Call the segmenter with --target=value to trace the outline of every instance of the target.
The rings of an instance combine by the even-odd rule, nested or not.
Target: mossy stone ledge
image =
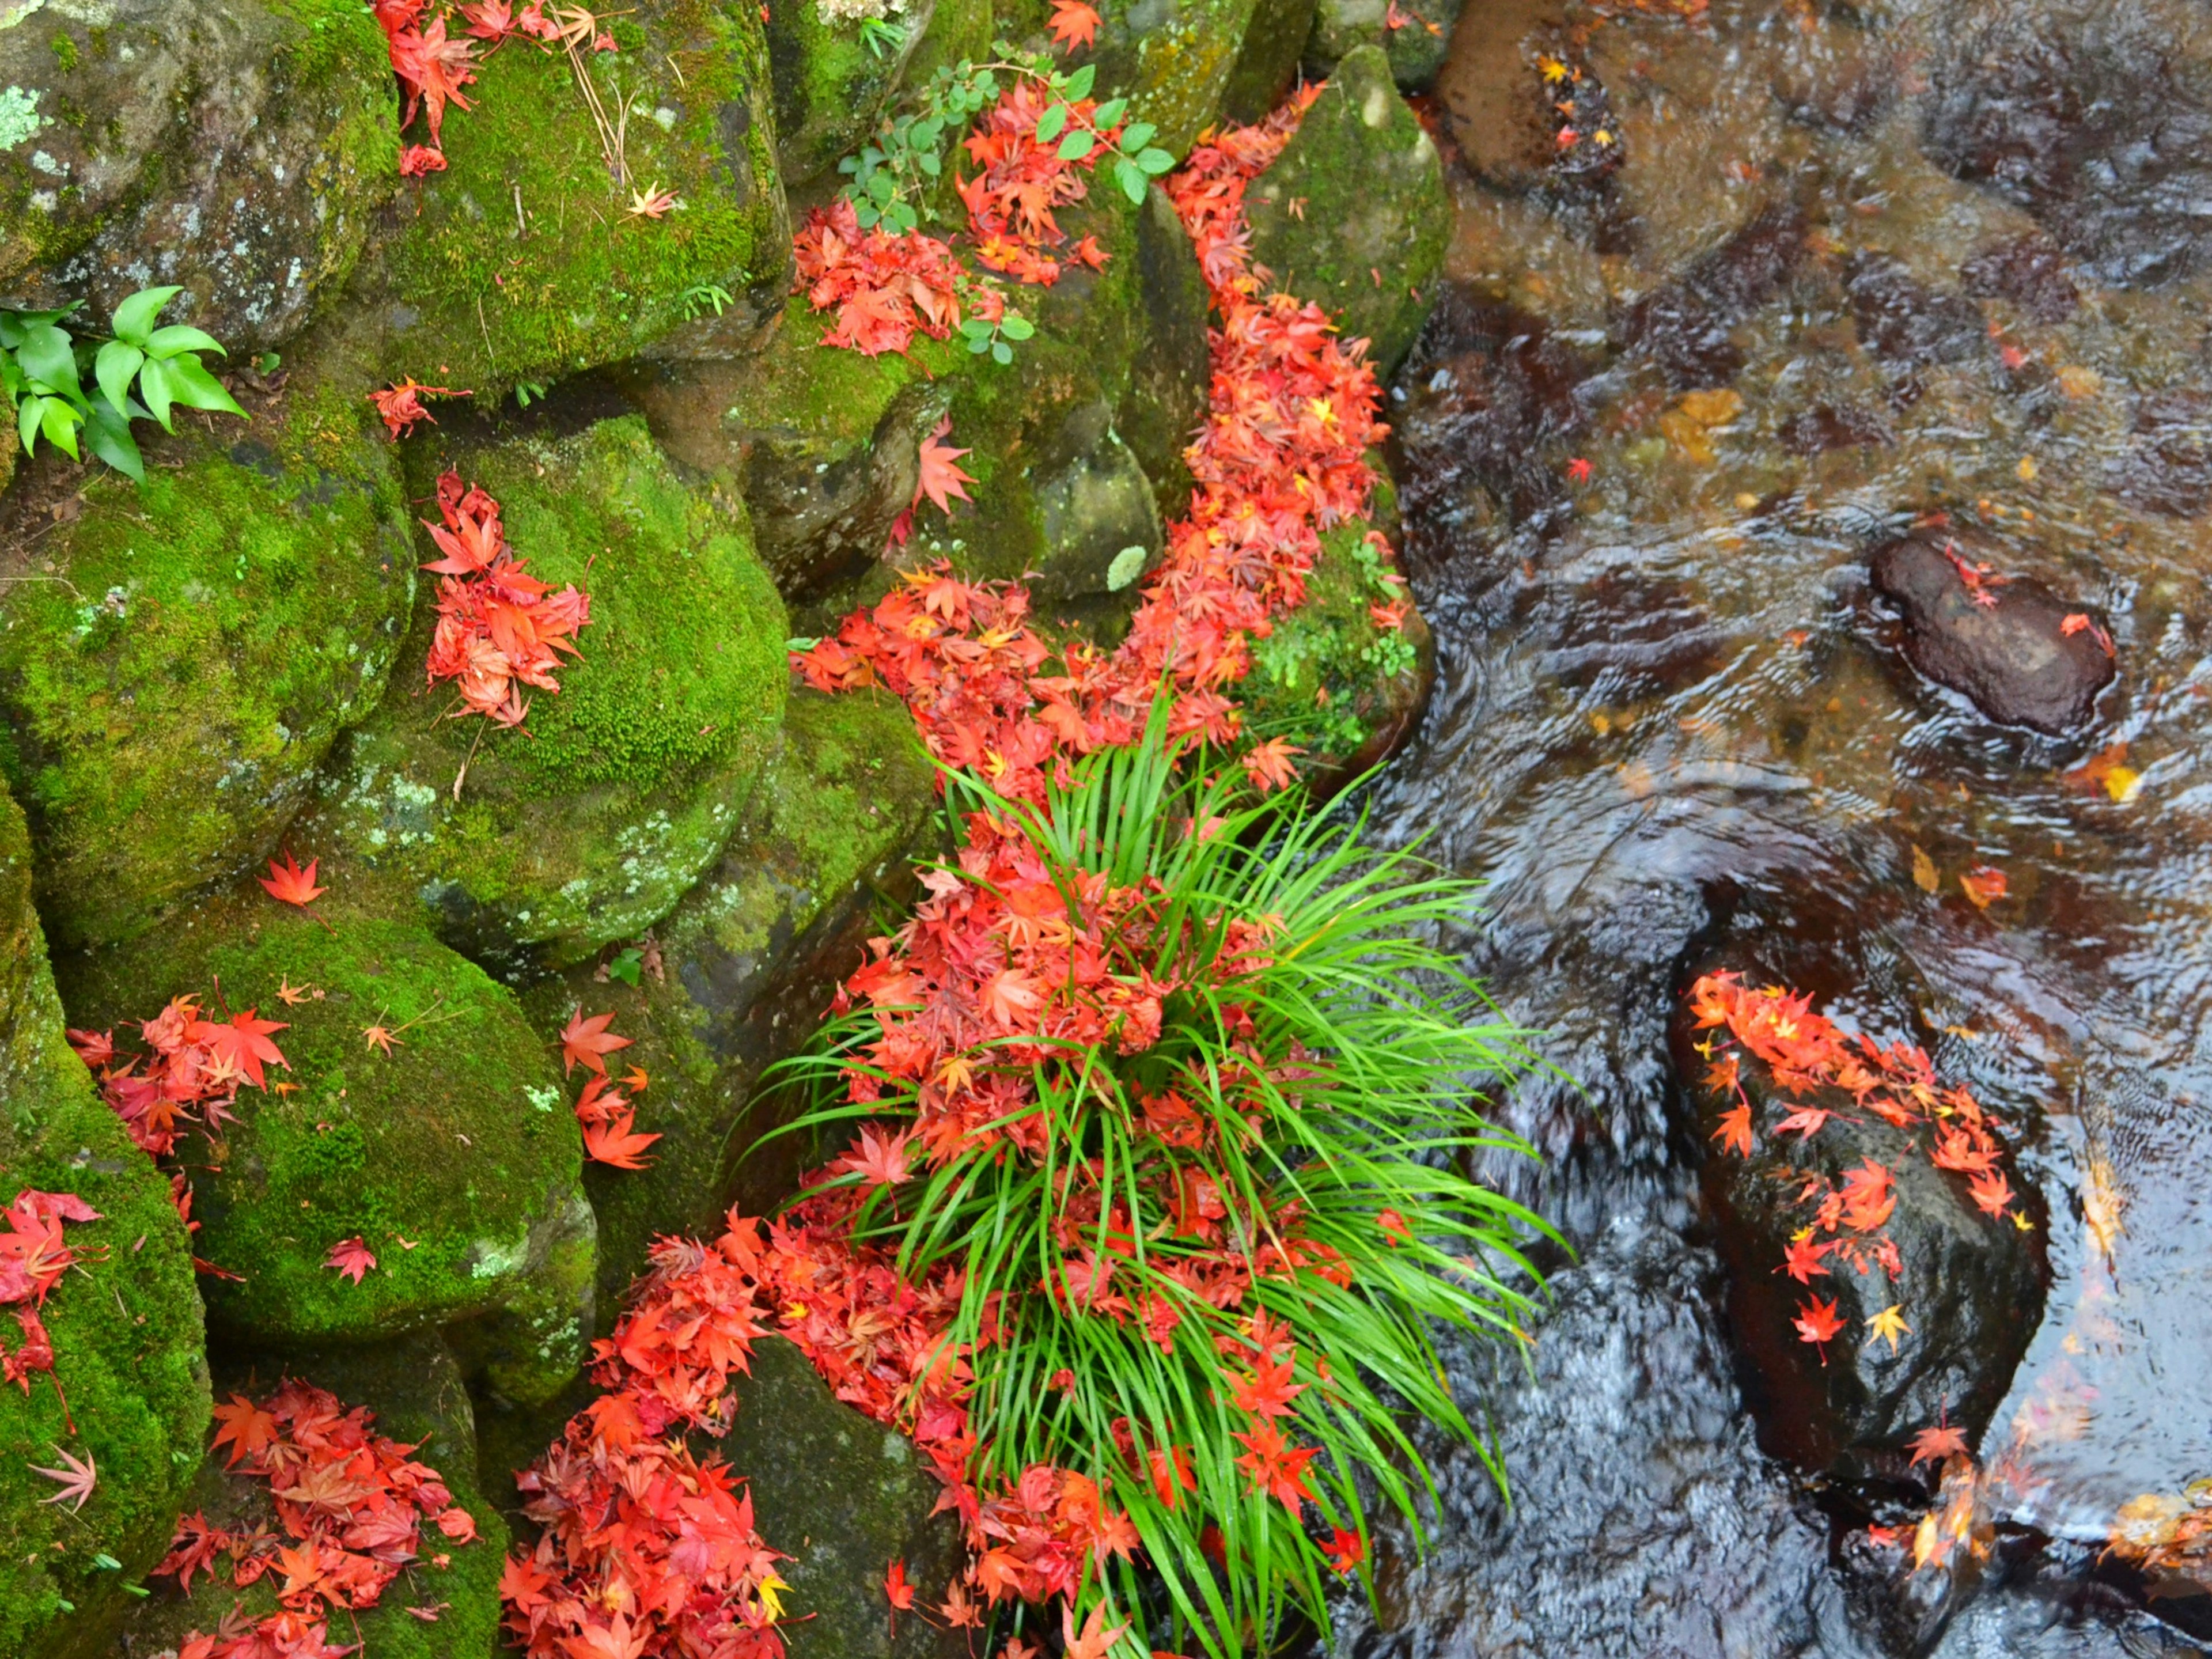
[[[1313,19],[1304,51],[1305,69],[1316,80],[1334,75],[1341,61],[1363,46],[1374,46],[1385,52],[1395,82],[1407,93],[1428,90],[1441,69],[1464,0],[1401,0],[1394,7],[1391,0],[1319,0],[1308,9]],[[1393,12],[1404,21],[1392,25]]]
[[[289,1066],[267,1068],[269,1089],[242,1088],[231,1121],[188,1137],[198,1255],[244,1279],[206,1279],[210,1324],[231,1338],[286,1348],[368,1342],[417,1330],[486,1321],[468,1340],[494,1386],[524,1400],[545,1398],[573,1376],[589,1336],[595,1229],[578,1179],[582,1152],[553,1052],[530,1028],[510,992],[416,926],[348,908],[336,890],[303,915],[245,884],[167,924],[158,943],[118,947],[64,963],[64,997],[75,1024],[113,1031],[127,1054],[133,1027],[180,993],[286,1023],[274,1036]],[[359,1236],[378,1261],[356,1284],[325,1264],[332,1246]],[[376,1026],[392,1034],[389,1053],[368,1039]]]
[[[149,472],[143,486],[96,465],[82,470],[44,456],[17,481],[0,538],[0,766],[29,815],[39,853],[40,904],[58,943],[71,946],[134,936],[166,907],[232,876],[275,847],[338,732],[376,707],[396,657],[416,582],[401,490],[387,441],[361,394],[367,382],[345,374],[299,372],[282,392],[264,397],[240,387],[253,417],[182,416],[173,439],[141,422]]]
[[[165,320],[196,323],[238,355],[284,343],[353,270],[379,209],[397,190],[398,114],[384,39],[367,9],[349,0],[107,0],[100,5],[12,5],[0,25],[0,303],[37,310],[85,301],[95,325],[141,287],[181,284]]]
[[[1247,191],[1254,259],[1269,269],[1283,288],[1330,311],[1346,338],[1366,338],[1379,377],[1386,379],[1408,349],[1432,301],[1453,224],[1437,149],[1399,93],[1382,50],[1369,45],[1346,56],[1279,157]]]
[[[789,216],[776,167],[767,50],[757,6],[749,0],[648,0],[607,21],[618,50],[583,54],[580,64],[609,125],[602,131],[567,55],[516,40],[480,58],[469,111],[448,110],[442,130],[447,168],[414,183],[394,211],[393,239],[362,301],[377,307],[387,330],[390,373],[472,392],[489,403],[520,383],[541,384],[653,348],[690,356],[744,349],[758,325],[780,307],[790,276]],[[635,196],[656,186],[682,204],[658,218],[632,210]]]
[[[808,1150],[793,1138],[754,1147],[771,1122],[758,1113],[752,1088],[764,1065],[794,1050],[823,1016],[837,981],[860,964],[866,937],[879,930],[891,896],[909,890],[908,858],[932,839],[939,822],[936,775],[903,703],[884,694],[793,692],[781,752],[748,805],[742,827],[714,868],[652,935],[635,988],[582,966],[525,993],[525,1008],[549,1038],[575,1009],[615,1014],[612,1029],[635,1041],[620,1053],[621,1069],[641,1066],[653,1080],[636,1104],[638,1128],[662,1135],[642,1171],[586,1167],[586,1180],[599,1222],[600,1306],[611,1309],[644,1265],[650,1240],[662,1231],[713,1236],[730,1201],[759,1215],[789,1194]]]
[[[501,967],[580,961],[611,941],[635,937],[667,913],[722,850],[776,742],[787,684],[784,609],[754,549],[742,505],[690,489],[678,480],[637,416],[603,421],[570,436],[509,436],[466,442],[439,438],[414,456],[415,494],[429,497],[439,466],[449,464],[501,502],[507,539],[538,579],[586,589],[593,617],[559,673],[560,692],[532,691],[526,724],[507,731],[465,711],[451,685],[429,686],[424,667],[435,619],[435,588],[426,581],[389,696],[334,761],[313,827],[301,827],[301,843],[356,859],[409,894],[450,944]]]
[[[766,32],[773,82],[778,162],[787,188],[805,197],[825,196],[836,189],[837,161],[860,148],[901,82],[908,60],[933,21],[936,0],[890,0],[883,17],[903,33],[898,46],[872,46],[863,40],[860,20],[825,16],[817,0],[789,0],[769,8]]]
[[[1203,130],[1216,124],[1260,0],[1099,0],[1101,21],[1094,46],[1083,58],[1097,65],[1095,97],[1127,96],[1133,118],[1152,123],[1158,131],[1152,142],[1182,160]],[[1041,49],[1048,48],[1049,0],[1009,0],[995,8],[996,32],[1016,42]]]
[[[210,1410],[201,1310],[185,1228],[171,1203],[167,1181],[130,1141],[64,1038],[64,1021],[32,901],[30,842],[23,815],[0,793],[0,1202],[27,1189],[77,1194],[101,1214],[100,1221],[65,1223],[65,1239],[78,1261],[36,1308],[55,1346],[55,1374],[31,1373],[29,1391],[0,1386],[0,1653],[44,1659],[100,1652],[124,1608],[124,1586],[163,1553],[200,1455]],[[93,1494],[75,1511],[47,1503],[56,1488],[32,1466],[58,1467],[63,1449],[98,1471]],[[0,1345],[13,1352],[23,1345],[10,1307],[0,1310]],[[100,1555],[121,1563],[124,1571],[100,1570]]]

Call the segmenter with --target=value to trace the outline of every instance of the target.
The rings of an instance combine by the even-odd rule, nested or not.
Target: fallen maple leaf
[[[1074,1625],[1072,1610],[1064,1607],[1062,1616],[1065,1659],[1105,1659],[1115,1643],[1131,1628],[1127,1624],[1109,1629],[1102,1628],[1106,1609],[1103,1601],[1094,1605],[1079,1633]]]
[[[1887,1340],[1893,1356],[1898,1352],[1898,1336],[1910,1333],[1911,1328],[1901,1318],[1901,1304],[1891,1304],[1867,1321],[1869,1344],[1877,1340]]]
[[[242,1459],[254,1459],[279,1437],[276,1419],[265,1407],[257,1405],[245,1396],[234,1392],[228,1405],[213,1407],[211,1414],[217,1426],[211,1443],[211,1449],[219,1449],[228,1443],[231,1448],[225,1467],[234,1467]]]
[[[1844,1328],[1846,1321],[1838,1314],[1834,1299],[1824,1302],[1813,1297],[1800,1307],[1798,1316],[1792,1322],[1802,1342],[1823,1346]]]
[[[1331,1535],[1321,1547],[1333,1570],[1342,1575],[1350,1575],[1367,1558],[1364,1540],[1358,1532],[1335,1527]]]
[[[657,1133],[634,1133],[635,1113],[626,1107],[611,1121],[586,1125],[582,1136],[587,1155],[592,1160],[619,1169],[634,1170],[646,1167],[646,1161],[637,1156],[663,1136]]]
[[[634,191],[628,216],[659,220],[671,211],[681,209],[684,204],[674,192],[662,190],[656,180],[641,190]]]
[[[366,393],[395,441],[404,435],[421,422],[436,422],[420,400],[425,396],[453,397],[471,395],[445,387],[423,385],[410,377],[393,386]]]
[[[1243,756],[1241,763],[1249,781],[1263,795],[1293,782],[1297,775],[1291,760],[1305,750],[1289,744],[1286,738],[1277,737],[1256,744]]]
[[[1970,1194],[1979,1209],[1992,1218],[2002,1215],[2016,1197],[2002,1171],[1992,1170],[1971,1176],[1969,1182]]]
[[[1938,1425],[1921,1430],[1908,1443],[1912,1451],[1911,1465],[1916,1467],[1923,1462],[1938,1461],[1954,1455],[1970,1455],[1961,1429],[1940,1421]]]
[[[377,1259],[366,1245],[362,1238],[357,1235],[332,1246],[323,1264],[358,1285],[367,1273],[377,1267]]]
[[[894,1611],[912,1609],[915,1603],[915,1588],[908,1582],[902,1560],[894,1559],[889,1565],[884,1581],[885,1593]]]
[[[273,858],[269,863],[270,877],[256,878],[271,896],[282,902],[303,907],[329,890],[314,883],[319,860],[311,860],[304,870],[297,866],[292,853],[287,848],[284,864],[280,866]]]
[[[873,1125],[864,1125],[860,1132],[858,1150],[838,1160],[832,1167],[840,1171],[860,1175],[863,1185],[871,1188],[903,1184],[914,1177],[906,1154],[912,1136],[910,1130],[887,1138],[878,1135]]]
[[[1593,473],[1593,465],[1588,459],[1577,457],[1570,459],[1566,469],[1570,481],[1576,483],[1588,483]]]
[[[72,1512],[80,1511],[97,1484],[96,1462],[89,1449],[82,1462],[57,1444],[53,1449],[65,1468],[56,1468],[30,1466],[32,1472],[59,1483],[59,1490],[40,1502],[54,1505],[69,1501]]]
[[[1753,1148],[1751,1106],[1745,1102],[1722,1115],[1719,1127],[1710,1138],[1722,1142],[1724,1149],[1736,1152],[1741,1156],[1748,1158]]]
[[[1054,0],[1048,27],[1053,38],[1064,50],[1092,46],[1102,20],[1101,14],[1083,0]]]
[[[605,1055],[632,1045],[635,1039],[614,1034],[608,1029],[616,1015],[611,1012],[585,1018],[579,1006],[562,1033],[565,1075],[568,1075],[580,1063],[604,1077],[606,1073]]]
[[[938,441],[949,434],[951,423],[949,415],[940,422],[934,432],[922,441],[919,448],[919,473],[915,498],[916,503],[926,495],[941,512],[949,513],[951,499],[973,501],[963,486],[976,481],[956,465],[958,458],[972,452],[969,449],[951,447]]]
[[[1795,1236],[1787,1249],[1784,1263],[1773,1271],[1787,1273],[1799,1282],[1809,1285],[1813,1275],[1827,1275],[1829,1272],[1822,1259],[1834,1245],[1834,1242],[1815,1244],[1808,1230]]]
[[[2003,872],[1984,864],[1960,875],[1960,884],[1966,897],[1978,908],[1986,909],[1990,903],[2005,896],[2008,889],[2008,879]]]

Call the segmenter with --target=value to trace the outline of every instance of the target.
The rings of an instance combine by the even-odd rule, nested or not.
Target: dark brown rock
[[[1677,276],[1644,295],[1630,308],[1616,332],[1625,348],[1652,356],[1678,390],[1723,385],[1743,367],[1743,353],[1730,337],[1730,331],[1780,291],[1805,255],[1807,222],[1801,209],[1784,202],[1768,207]]]
[[[1901,262],[1883,254],[1868,254],[1852,259],[1844,274],[1844,291],[1863,343],[1886,364],[1908,369],[1968,359],[1984,349],[1987,329],[1979,307],[1962,295],[1934,289],[1915,279]]]
[[[2089,614],[2032,578],[2004,579],[2000,566],[2004,550],[1971,534],[1929,530],[1889,543],[1875,553],[1869,565],[1875,589],[1902,613],[1904,656],[1920,674],[1966,696],[1990,720],[2056,735],[2072,731],[2092,718],[2098,694],[2116,677],[2116,662],[2100,639],[2101,623],[2064,631],[2068,617]],[[1978,580],[1971,586],[1960,565],[1977,571]]]
[[[2033,321],[2048,325],[2064,321],[2080,306],[2081,294],[2069,272],[2063,253],[2044,236],[2031,234],[1987,246],[1970,257],[1960,268],[1964,291],[1973,297],[2002,299],[2016,306]]]
[[[1784,424],[1779,434],[1784,446],[1793,454],[1813,455],[1839,448],[1892,443],[1894,436],[1885,423],[1872,412],[1855,404],[1833,405],[1823,403],[1807,409]]]

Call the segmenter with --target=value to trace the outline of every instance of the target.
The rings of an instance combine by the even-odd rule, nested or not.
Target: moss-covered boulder
[[[545,1398],[573,1376],[588,1337],[594,1257],[592,1218],[580,1185],[580,1145],[559,1068],[507,990],[418,927],[347,907],[342,884],[304,915],[247,885],[171,921],[156,941],[109,949],[64,963],[64,997],[75,1024],[115,1031],[127,1053],[131,1025],[186,992],[287,1022],[275,1039],[289,1065],[266,1090],[241,1090],[236,1117],[189,1141],[199,1255],[244,1279],[207,1281],[210,1323],[234,1338],[288,1347],[365,1342],[462,1321],[488,1322],[468,1340],[495,1388],[525,1399]],[[333,1246],[358,1236],[377,1262],[356,1284],[325,1264]],[[369,1038],[376,1027],[391,1035],[389,1052]]]
[[[301,830],[302,845],[343,850],[419,902],[451,943],[483,959],[512,963],[533,952],[558,965],[641,933],[669,911],[721,851],[775,743],[787,683],[784,609],[754,549],[741,503],[692,491],[676,478],[638,416],[600,422],[572,436],[509,436],[466,442],[445,437],[416,456],[416,494],[430,495],[438,466],[449,464],[501,502],[507,540],[541,580],[586,588],[593,620],[577,636],[581,656],[561,668],[559,693],[533,692],[524,726],[505,731],[462,710],[450,685],[429,686],[424,670],[435,617],[435,590],[426,581],[389,696],[335,761],[313,830]]]
[[[1367,338],[1378,374],[1386,377],[1408,349],[1427,312],[1450,236],[1452,212],[1437,149],[1399,94],[1380,48],[1363,47],[1346,56],[1278,160],[1247,191],[1254,257],[1287,289],[1329,310],[1346,337]]]
[[[1097,96],[1122,95],[1131,100],[1131,118],[1152,123],[1158,131],[1152,142],[1182,158],[1203,130],[1215,124],[1258,5],[1257,0],[1098,0],[1101,20],[1094,47],[1073,61],[1096,63]],[[994,8],[997,33],[1027,46],[1046,48],[1050,0],[1005,0]]]
[[[143,286],[182,284],[167,319],[195,322],[236,352],[280,344],[307,320],[316,296],[341,284],[359,256],[374,214],[396,185],[397,113],[383,36],[365,8],[345,0],[112,0],[99,6],[16,4],[0,11],[0,302],[28,309],[87,301],[96,319]]]
[[[416,1560],[405,1566],[373,1607],[336,1618],[331,1635],[358,1641],[368,1659],[494,1659],[501,1650],[498,1583],[510,1539],[506,1522],[478,1480],[474,1415],[468,1389],[453,1353],[434,1332],[392,1340],[370,1351],[332,1350],[284,1356],[240,1352],[218,1362],[216,1392],[262,1401],[288,1376],[324,1389],[347,1407],[365,1407],[374,1413],[373,1432],[415,1447],[411,1460],[436,1470],[457,1504],[473,1516],[479,1535],[469,1544],[454,1544],[424,1522]],[[213,1632],[234,1608],[255,1620],[278,1611],[282,1575],[270,1575],[242,1590],[221,1572],[197,1577],[188,1596],[170,1576],[149,1579],[125,1626],[125,1655],[150,1655],[177,1649],[191,1632]],[[211,1456],[202,1465],[185,1506],[219,1528],[242,1533],[263,1524],[284,1537],[266,1480],[226,1471],[223,1456]],[[410,1607],[435,1613],[427,1620]],[[505,1470],[489,1478],[503,1485]]]
[[[732,1199],[758,1215],[791,1192],[805,1149],[793,1140],[752,1151],[767,1124],[754,1116],[751,1088],[764,1064],[793,1050],[820,1019],[837,980],[858,966],[886,894],[907,890],[907,858],[933,834],[937,820],[935,775],[903,705],[890,696],[798,690],[787,707],[782,750],[748,805],[744,823],[717,865],[643,945],[635,986],[585,968],[526,991],[524,1003],[541,1032],[556,1031],[574,1007],[615,1013],[614,1030],[635,1040],[620,1058],[644,1068],[653,1081],[638,1104],[638,1127],[663,1136],[641,1172],[587,1167],[585,1178],[599,1221],[600,1307],[611,1309],[644,1265],[653,1236],[668,1231],[711,1236]]]
[[[1209,296],[1192,241],[1164,191],[1155,185],[1137,217],[1135,246],[1141,325],[1126,386],[1115,415],[1115,428],[1150,479],[1163,520],[1171,521],[1188,512],[1194,481],[1184,455],[1208,415],[1212,364],[1207,335]]]
[[[957,67],[962,61],[983,62],[990,58],[996,30],[993,0],[935,0],[928,24],[911,51],[901,78],[902,86],[917,89],[927,85],[939,68]]]
[[[1400,0],[1394,5],[1391,0],[1316,0],[1304,53],[1307,71],[1316,79],[1334,75],[1341,61],[1363,46],[1376,46],[1384,51],[1397,84],[1408,93],[1429,89],[1443,64],[1453,29],[1462,7],[1462,0]]]
[[[173,440],[142,423],[149,470],[143,486],[95,465],[89,472],[45,459],[19,481],[0,532],[0,566],[11,580],[0,595],[0,766],[29,815],[40,854],[40,903],[58,943],[112,940],[141,932],[162,908],[257,861],[276,844],[339,731],[377,705],[398,650],[415,581],[400,486],[386,437],[360,394],[367,381],[336,371],[304,373],[270,397],[240,388],[253,418],[182,419]]]
[[[34,1307],[53,1340],[55,1373],[30,1373],[28,1392],[0,1386],[0,1653],[39,1655],[94,1651],[122,1608],[124,1584],[163,1553],[199,1454],[210,1411],[201,1316],[186,1231],[171,1203],[167,1182],[130,1142],[64,1038],[64,1021],[32,901],[30,842],[22,813],[0,793],[0,1203],[27,1189],[78,1195],[101,1214],[100,1221],[64,1223],[64,1238],[78,1261],[39,1304],[0,1306],[0,1346],[14,1354],[26,1344],[12,1313]],[[73,1511],[46,1503],[57,1488],[32,1466],[58,1467],[63,1450],[97,1469],[92,1496]],[[120,1572],[99,1567],[101,1555],[124,1565]]]
[[[1314,26],[1317,0],[1257,0],[1238,58],[1222,94],[1222,118],[1230,123],[1249,124],[1261,120],[1284,100],[1297,80],[1305,45]]]
[[[1252,671],[1238,688],[1247,729],[1259,738],[1282,738],[1303,751],[1296,764],[1308,785],[1325,793],[1384,759],[1412,732],[1433,679],[1433,641],[1402,584],[1387,580],[1391,567],[1363,525],[1349,523],[1325,533],[1303,606],[1276,617],[1271,633],[1251,644]],[[1402,619],[1395,629],[1377,622],[1375,609],[1400,611]]]
[[[943,1489],[926,1457],[904,1437],[839,1401],[802,1353],[787,1340],[772,1337],[755,1345],[751,1375],[738,1381],[736,1425],[715,1449],[748,1480],[757,1521],[764,1541],[790,1558],[778,1571],[787,1580],[787,1619],[806,1651],[865,1659],[953,1659],[967,1653],[963,1633],[919,1617],[887,1618],[882,1588],[887,1563],[902,1562],[922,1603],[939,1603],[964,1564],[957,1519],[950,1513],[933,1514]]]
[[[890,352],[872,357],[820,344],[828,323],[801,295],[791,298],[760,356],[746,362],[690,362],[631,365],[621,383],[670,455],[747,503],[759,550],[782,595],[797,604],[856,579],[882,554],[893,520],[912,501],[918,476],[918,444],[945,411],[951,388],[939,377],[963,368],[964,354],[918,335],[908,356]]]
[[[934,0],[787,0],[769,8],[766,32],[774,86],[777,157],[787,186],[796,191],[811,184],[834,187],[836,162],[859,148],[900,81],[908,58],[932,24]],[[896,45],[880,35],[872,46],[863,35],[863,21],[871,17],[900,30]]]
[[[606,125],[597,118],[568,57],[515,40],[480,60],[468,112],[450,111],[442,130],[447,167],[412,189],[371,299],[390,329],[390,369],[491,398],[520,383],[537,383],[654,348],[688,356],[739,350],[781,303],[790,271],[789,217],[775,163],[767,53],[757,6],[748,0],[647,0],[608,22],[620,50],[585,54],[582,70]],[[682,204],[658,218],[631,210],[636,195],[657,186]]]

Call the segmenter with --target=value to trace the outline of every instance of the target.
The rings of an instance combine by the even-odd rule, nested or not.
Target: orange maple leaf
[[[270,876],[257,878],[266,890],[281,902],[303,907],[329,890],[314,883],[319,859],[311,860],[304,870],[296,865],[293,854],[287,848],[283,865],[280,866],[273,858],[269,864]]]
[[[1740,1156],[1748,1158],[1753,1148],[1751,1106],[1746,1102],[1722,1115],[1719,1127],[1710,1138],[1722,1142],[1724,1149],[1735,1151]]]
[[[1953,1455],[1970,1455],[1961,1429],[1940,1421],[1938,1425],[1923,1429],[1915,1435],[1909,1443],[1912,1451],[1911,1465],[1916,1467],[1923,1462],[1938,1461]]]
[[[663,1136],[656,1133],[634,1133],[635,1111],[626,1108],[609,1121],[586,1125],[582,1136],[588,1158],[617,1169],[634,1170],[646,1167],[647,1161],[637,1156]]]
[[[234,1393],[229,1405],[213,1407],[211,1414],[218,1426],[211,1443],[211,1449],[231,1446],[226,1467],[234,1466],[243,1458],[253,1458],[276,1441],[278,1431],[276,1420],[266,1409],[254,1404],[244,1395]]]
[[[951,447],[938,441],[949,434],[951,422],[949,416],[943,419],[932,434],[922,441],[919,448],[919,475],[914,500],[916,504],[926,495],[941,512],[949,513],[951,499],[973,501],[963,486],[977,481],[957,465],[957,459],[972,452],[969,449]]]
[[[1812,1298],[1800,1307],[1798,1316],[1792,1322],[1802,1342],[1823,1346],[1843,1329],[1847,1322],[1838,1314],[1835,1301]]]
[[[914,1177],[905,1153],[913,1134],[910,1130],[886,1138],[878,1135],[872,1124],[860,1129],[858,1150],[842,1158],[832,1166],[836,1170],[860,1175],[864,1185],[870,1188],[902,1184]]]
[[[614,1034],[608,1029],[616,1015],[611,1012],[586,1018],[578,1006],[562,1034],[565,1075],[568,1075],[580,1063],[604,1077],[606,1072],[605,1055],[631,1045],[635,1039]]]
[[[902,1560],[895,1559],[889,1564],[884,1582],[884,1589],[893,1610],[911,1610],[915,1603],[915,1588],[908,1582]]]
[[[2015,1195],[2002,1171],[1990,1170],[1971,1176],[1968,1190],[1978,1208],[1991,1217],[2002,1215]]]
[[[1109,1629],[1102,1628],[1106,1609],[1103,1601],[1094,1605],[1079,1633],[1074,1625],[1072,1609],[1063,1607],[1063,1633],[1066,1659],[1105,1659],[1115,1643],[1130,1629],[1127,1624]]]
[[[1965,895],[1978,908],[1986,909],[1990,903],[2005,896],[2008,890],[2008,880],[2003,871],[1984,864],[1964,873],[1959,878],[1960,887]]]
[[[1053,39],[1065,50],[1092,46],[1102,20],[1100,13],[1082,0],[1054,0],[1049,27]]]

